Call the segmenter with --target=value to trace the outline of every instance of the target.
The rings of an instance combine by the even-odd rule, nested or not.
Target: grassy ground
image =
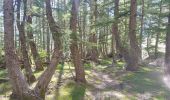
[[[115,68],[111,67],[111,61],[109,60],[101,60],[101,63],[97,65],[90,62],[85,64],[86,74],[87,84],[85,85],[76,84],[73,79],[74,75],[74,68],[69,64],[65,64],[64,69],[60,64],[57,68],[57,70],[50,83],[49,88],[46,95],[46,100],[84,100],[82,99],[89,100],[170,100],[170,95],[169,97],[170,92],[165,86],[162,80],[163,75],[160,67],[155,67],[145,66],[141,67],[139,71],[135,72],[130,72],[124,71],[123,63],[119,62]],[[11,92],[11,87],[9,83],[3,80],[7,78],[7,71],[3,69],[0,69],[0,82],[0,100],[8,100],[9,96]],[[36,72],[35,74],[37,78],[39,77],[42,72]],[[35,85],[34,83],[32,87]]]

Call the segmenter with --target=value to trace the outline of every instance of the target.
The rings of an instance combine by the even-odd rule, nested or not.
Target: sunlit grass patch
[[[36,78],[36,79],[41,76],[41,74],[45,71],[37,71],[39,72],[34,72],[34,74]]]
[[[116,63],[116,67],[119,69],[123,69],[125,64],[125,62],[119,61]]]
[[[152,71],[154,70],[148,67],[141,67],[141,71],[145,71],[150,72],[148,71]]]
[[[70,81],[64,85],[60,87],[58,93],[55,93],[56,91],[54,93],[55,95],[53,97],[54,100],[57,100],[55,99],[60,100],[83,100],[84,96],[85,96],[86,86],[84,85],[76,84],[75,82],[71,81]],[[51,99],[46,99],[49,100]]]
[[[100,61],[100,65],[108,65],[112,64],[112,60],[110,59],[101,59]]]
[[[138,72],[136,72],[128,74],[122,78],[122,81],[129,84],[132,87],[126,91],[137,94],[140,93],[138,94],[150,93],[153,95],[154,100],[158,100],[157,97],[159,98],[163,98],[167,97],[170,92],[170,91],[167,90],[164,86],[163,82],[161,82],[161,75],[160,71],[153,69],[145,67],[144,67]]]
[[[92,64],[90,63],[85,63],[84,66],[85,70],[88,70],[92,68]]]

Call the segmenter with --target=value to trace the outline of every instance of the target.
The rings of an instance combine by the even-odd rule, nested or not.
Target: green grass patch
[[[155,68],[156,69],[151,68],[153,69],[146,67],[143,68],[139,70],[141,71],[137,72],[133,72],[135,73],[129,72],[126,76],[125,75],[122,79],[123,82],[127,83],[132,87],[126,91],[131,92],[136,94],[139,93],[141,94],[144,93],[151,93],[155,96],[154,98],[161,98],[157,100],[162,100],[165,96],[166,98],[170,92],[170,91],[165,88],[163,82],[161,80],[161,75],[159,71]],[[154,99],[156,100],[158,99]]]
[[[112,64],[112,60],[110,59],[101,59],[100,61],[100,65],[108,65]]]
[[[56,93],[55,98],[55,99],[60,100],[83,100],[83,99],[85,95],[86,87],[83,85],[77,84],[74,82],[70,82],[60,88],[59,91],[59,93]]]
[[[85,70],[88,70],[92,68],[92,67],[91,63],[86,63],[84,64]]]

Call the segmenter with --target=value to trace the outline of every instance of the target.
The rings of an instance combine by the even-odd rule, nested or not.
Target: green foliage
[[[39,53],[41,60],[45,60],[48,55],[46,51],[45,50],[41,50]]]

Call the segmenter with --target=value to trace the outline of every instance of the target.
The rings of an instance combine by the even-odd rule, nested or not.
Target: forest
[[[170,100],[170,17],[170,0],[0,0],[0,100]]]

